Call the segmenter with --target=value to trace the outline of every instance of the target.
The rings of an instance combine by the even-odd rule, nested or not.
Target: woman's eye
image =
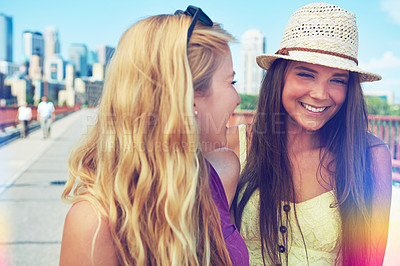
[[[339,79],[336,79],[332,80],[332,82],[342,85],[347,85],[347,81],[345,80]]]
[[[314,78],[314,76],[312,74],[308,73],[300,72],[302,73],[297,73],[298,76],[303,77],[310,78]]]
[[[237,81],[235,80],[233,81],[232,82],[231,84],[233,85],[236,85]]]

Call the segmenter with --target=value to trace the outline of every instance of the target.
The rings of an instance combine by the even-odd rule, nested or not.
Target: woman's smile
[[[321,113],[327,110],[330,106],[318,107],[304,103],[305,102],[300,102],[300,105],[305,109],[313,113]]]

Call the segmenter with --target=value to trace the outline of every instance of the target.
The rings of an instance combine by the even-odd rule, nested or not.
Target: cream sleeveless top
[[[283,211],[283,225],[286,225],[286,219],[290,219],[290,225],[285,233],[279,232],[280,239],[276,246],[282,246],[281,260],[283,265],[307,265],[307,260],[309,265],[335,265],[340,248],[341,228],[341,221],[339,209],[331,205],[337,200],[332,190],[322,194],[303,202],[298,203],[284,203],[290,206],[287,217]],[[259,192],[257,189],[252,195],[244,208],[242,216],[241,228],[240,232],[248,248],[249,253],[250,265],[263,265],[261,250],[261,240],[259,230]],[[245,126],[241,128],[239,125],[239,140],[240,160],[242,164],[242,170],[246,157],[246,133]],[[295,204],[297,217],[301,230],[297,227],[294,211],[294,204]],[[265,256],[266,265],[272,265],[267,255]],[[286,233],[288,238],[285,246],[283,239]],[[288,253],[288,261],[286,261],[285,251]],[[304,247],[305,242],[306,248]]]
[[[288,265],[307,265],[307,256],[308,258],[308,265],[334,265],[340,248],[340,241],[341,221],[338,208],[332,208],[331,205],[335,200],[334,192],[330,191],[303,202],[296,203],[296,211],[301,233],[296,223],[293,208],[295,203],[288,203],[290,210],[288,213],[288,218],[292,224],[287,229],[288,238],[287,245],[284,245],[283,238],[283,233],[280,232],[280,242],[276,246],[283,246],[285,250],[281,254],[282,264],[286,266],[286,257],[284,253],[287,248],[288,256]],[[263,265],[261,250],[261,240],[259,230],[259,192],[257,189],[250,198],[244,209],[242,216],[241,228],[240,232],[248,248],[249,253],[250,265]],[[272,265],[266,256],[266,265]],[[283,225],[285,225],[286,216],[283,214]],[[306,248],[304,246],[302,235],[303,235]]]

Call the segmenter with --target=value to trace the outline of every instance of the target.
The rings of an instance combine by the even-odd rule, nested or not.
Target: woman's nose
[[[310,96],[313,98],[320,100],[325,100],[329,98],[328,88],[327,84],[319,83],[318,84],[314,84],[316,85],[311,89]]]

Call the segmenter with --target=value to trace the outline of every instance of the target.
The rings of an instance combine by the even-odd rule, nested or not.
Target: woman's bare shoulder
[[[391,185],[392,181],[392,158],[391,153],[387,144],[382,140],[372,134],[368,134],[369,149],[371,154],[373,169],[378,182],[378,183],[383,182]]]
[[[235,194],[240,172],[240,163],[238,158],[234,152],[230,149],[226,148],[220,148],[206,154],[204,155],[207,159],[212,165],[218,174],[220,178],[223,185],[228,202],[229,207],[231,203]]]
[[[103,262],[108,264],[101,263],[98,265],[117,265],[117,259],[111,234],[107,221],[99,216],[89,201],[81,201],[74,204],[70,209],[66,216],[63,233],[60,258],[60,265],[82,265],[91,264],[92,245],[95,243],[95,247],[93,255],[94,262]]]
[[[370,133],[367,133],[367,138],[369,145],[370,149],[371,147],[382,146],[386,146],[387,148],[387,144],[381,139]]]
[[[99,223],[99,218],[91,204],[87,201],[80,201],[72,205],[66,216],[65,223],[65,229],[68,229],[75,233],[82,233],[82,237],[90,233],[88,232],[95,230]]]
[[[83,200],[85,201],[80,201],[72,205],[66,216],[66,222],[70,223],[72,222],[75,226],[74,222],[76,221],[80,221],[80,226],[76,228],[78,229],[84,227],[86,227],[83,229],[88,229],[92,227],[96,227],[99,223],[99,217],[91,203],[89,201]]]

